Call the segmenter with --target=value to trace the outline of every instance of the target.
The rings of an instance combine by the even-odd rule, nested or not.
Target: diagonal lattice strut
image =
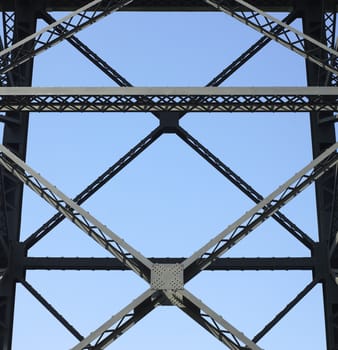
[[[217,170],[245,194],[256,203],[258,203],[265,198],[254,189],[239,176],[235,173],[225,164],[221,160],[215,156],[196,139],[187,132],[187,131],[180,127],[177,131],[177,135],[187,144]],[[287,218],[284,214],[278,211],[271,216],[279,223],[298,240],[309,249],[312,249],[314,245],[314,241],[296,225]]]
[[[151,299],[155,300],[155,303],[150,301],[150,311],[157,306],[158,298],[159,297],[153,296],[154,290],[148,289],[137,298],[119,312],[113,316],[79,343],[70,350],[81,350],[100,349],[104,349],[121,335],[129,328],[136,323],[137,311],[140,306]],[[93,342],[93,346],[88,345]],[[125,325],[128,325],[126,329]],[[132,321],[130,324],[130,319]]]
[[[121,311],[112,317],[74,347],[70,350],[80,350],[103,349],[117,339],[127,329],[134,325],[156,307],[164,296],[172,303],[193,319],[207,330],[231,350],[241,350],[245,348],[252,350],[262,350],[257,345],[220,316],[185,289],[172,291],[165,290],[161,291],[156,291],[149,289]],[[89,342],[94,342],[94,346],[89,346]]]
[[[134,0],[110,0],[106,2],[103,0],[94,0],[70,14],[39,31],[31,35],[0,52],[0,84],[1,86],[6,79],[6,73],[25,62],[29,60],[38,54],[46,50],[68,37],[103,18],[113,12],[119,10],[133,1]],[[9,63],[8,59],[9,55],[11,59]]]
[[[265,336],[283,317],[296,305],[313,289],[318,282],[317,280],[313,280],[293,299],[287,304],[285,308],[278,313],[264,328],[254,336],[253,341],[257,342]]]
[[[22,280],[21,283],[44,307],[66,328],[70,333],[80,341],[84,338],[63,316],[44,298],[42,296],[38,291],[34,289],[32,285],[31,285],[26,281]]]
[[[96,219],[46,180],[27,165],[4,146],[0,144],[0,164],[8,171],[15,176],[45,200],[57,210],[70,220],[84,232],[112,254],[122,263],[127,266],[146,281],[149,281],[150,275],[150,269],[152,265],[151,261],[146,258]]]
[[[263,36],[251,46],[242,54],[229,65],[221,72],[209,82],[206,86],[219,86],[231,76],[240,68],[247,62],[257,54],[262,49],[269,43],[273,40],[269,37]],[[292,12],[285,17],[282,21],[287,24],[291,24],[297,17],[296,12]],[[272,32],[276,34],[276,35],[284,29],[278,25],[273,28]]]
[[[231,350],[239,350],[243,349],[258,350],[263,350],[222,317],[215,312],[209,307],[187,290],[184,289],[173,292],[167,292],[168,296],[173,303],[175,305],[199,324],[210,333],[213,335]]]
[[[320,42],[277,19],[243,0],[236,0],[232,1],[228,0],[202,0],[220,10],[268,37],[293,51],[331,73],[338,76],[338,71],[337,67],[334,63],[338,57],[338,53],[335,49],[328,47]],[[326,57],[321,58],[316,54],[322,50],[326,53]],[[307,44],[311,44],[316,49],[310,51],[305,49]],[[276,24],[284,29],[278,33],[274,30]],[[234,1],[238,5],[234,7]]]
[[[74,350],[91,348],[90,342],[95,341],[103,348],[111,343],[121,334],[150,312],[157,305],[147,302],[148,307],[144,307],[143,303],[147,300],[153,300],[157,298],[156,303],[160,303],[159,293],[163,288],[172,290],[169,292],[163,291],[170,301],[185,312],[220,340],[232,350],[241,350],[245,345],[248,349],[259,350],[258,346],[251,341],[221,317],[183,288],[183,284],[208,266],[218,257],[246,236],[251,231],[314,181],[320,177],[338,162],[337,150],[338,142],[326,151],[261,202],[250,211],[181,264],[176,264],[177,268],[173,269],[173,265],[162,265],[154,264],[131,247],[63,194],[3,146],[0,146],[0,164],[8,171],[29,187],[107,249],[142,278],[151,283],[152,288],[147,291],[77,345]],[[176,279],[177,269],[182,272],[181,281]],[[158,274],[161,269],[167,271],[164,275]],[[160,281],[154,281],[154,275],[159,276]],[[168,279],[168,274],[174,275]],[[189,306],[185,305],[186,300]],[[230,238],[226,237],[231,234]]]
[[[162,132],[160,128],[156,128],[143,139],[120,159],[97,178],[72,200],[81,206],[84,202],[100,189],[139,155],[161,136]],[[24,241],[24,245],[28,250],[30,248],[38,242],[44,237],[55,227],[66,218],[62,213],[58,212],[47,221]]]
[[[258,204],[228,227],[182,263],[185,269],[185,283],[209,265],[213,261],[234,246],[283,206],[324,174],[338,162],[338,155],[336,152],[338,142],[329,148],[313,161]]]
[[[95,65],[110,78],[116,83],[120,86],[132,86],[130,82],[122,76],[113,68],[79,39],[74,35],[68,36],[64,39],[66,40],[81,53],[91,62]],[[44,11],[39,14],[46,22],[47,24],[52,25],[56,20],[47,12]],[[67,31],[63,25],[59,24],[55,28],[59,33],[61,35]]]
[[[66,37],[66,40],[84,55],[88,59],[105,73],[109,77],[120,86],[131,86],[131,83],[129,82],[107,63],[103,60],[74,35]],[[218,86],[228,78],[271,41],[269,37],[264,36],[253,45],[208,83],[207,86]],[[44,236],[61,221],[61,214],[58,213],[27,239],[25,242],[26,247],[29,248]],[[312,246],[313,241],[293,223],[281,214],[281,221],[285,224],[287,229],[298,239],[309,248]],[[247,185],[242,186],[243,180],[235,183],[242,191],[244,188],[244,193],[248,193],[253,194],[257,201],[261,200],[263,197],[255,195],[257,193]],[[57,21],[49,13],[42,11],[39,15],[50,25]],[[297,17],[296,12],[292,12],[285,17],[282,21],[288,24],[292,23]],[[66,30],[61,24],[55,27],[59,34],[63,34]],[[277,25],[274,29],[277,33],[284,28]],[[238,179],[239,177],[232,173],[229,177]],[[75,198],[74,201],[80,204],[83,202]],[[130,159],[127,153],[126,160]],[[202,146],[200,144],[198,148],[200,150]],[[211,160],[210,155],[207,160]],[[190,135],[189,141],[192,139]],[[206,154],[204,151],[202,156]],[[218,160],[217,164],[220,164]],[[94,192],[90,192],[90,195]],[[135,148],[138,149],[137,145]],[[216,163],[211,165],[216,165]],[[92,186],[91,184],[88,188]]]

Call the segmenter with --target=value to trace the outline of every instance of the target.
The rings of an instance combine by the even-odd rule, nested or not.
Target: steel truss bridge
[[[334,126],[337,110],[338,53],[336,43],[336,16],[338,0],[261,0],[248,2],[244,0],[47,0],[0,0],[3,22],[0,46],[0,120],[4,125],[3,142],[0,146],[0,350],[12,349],[14,313],[17,284],[22,284],[75,338],[73,350],[106,348],[159,305],[174,305],[230,349],[261,349],[260,340],[298,303],[318,284],[322,285],[327,350],[338,350],[338,243],[337,146]],[[228,180],[254,202],[253,208],[189,257],[179,258],[147,258],[80,206],[159,138],[168,133],[177,135]],[[129,82],[78,38],[76,33],[116,11],[221,11],[262,34],[261,38],[204,87],[173,87],[153,88],[133,87]],[[25,162],[29,119],[29,112],[151,112],[159,121],[160,125],[72,200]],[[179,125],[181,118],[189,112],[307,112],[310,118],[313,161],[306,166],[265,198]],[[185,288],[185,284],[205,270],[312,270],[312,281],[251,339]],[[88,335],[83,335],[26,280],[26,271],[40,270],[131,270],[150,286],[146,291]],[[62,88],[56,87],[44,88],[32,87],[33,57],[66,40],[109,77],[119,87],[105,88]],[[221,84],[272,41],[303,57],[306,67],[307,87],[256,87],[223,88]],[[309,257],[267,258],[229,258],[222,256],[271,216],[309,251]],[[87,258],[29,257],[29,250],[66,218],[112,255],[111,258]],[[313,239],[282,213],[283,206],[312,184],[315,186],[318,223],[318,242]],[[25,185],[58,211],[26,240],[20,241],[23,189]],[[52,11],[65,11],[70,13],[59,20],[53,19]],[[273,12],[284,12],[288,15],[282,21],[272,16]],[[302,21],[302,31],[295,29],[292,24],[297,19]],[[37,19],[45,20],[45,27],[37,31]]]

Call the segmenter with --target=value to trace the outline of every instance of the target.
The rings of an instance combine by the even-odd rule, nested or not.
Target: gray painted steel
[[[256,0],[254,6],[243,0],[166,0],[162,1],[76,0],[0,0],[0,8],[3,12],[3,46],[0,51],[0,110],[4,113],[0,118],[5,125],[3,143],[0,147],[0,318],[0,350],[11,350],[16,283],[20,283],[79,341],[74,350],[97,348],[104,349],[158,306],[163,305],[175,305],[230,349],[260,349],[257,343],[300,301],[320,282],[323,287],[323,295],[327,346],[328,350],[338,350],[338,289],[337,285],[338,255],[337,239],[338,223],[337,167],[336,138],[333,124],[337,119],[333,112],[338,111],[337,92],[338,71],[336,63],[338,56],[335,46],[335,37],[337,1],[308,1]],[[175,134],[258,205],[189,258],[146,258],[79,206],[160,137],[167,133]],[[131,87],[130,83],[73,35],[86,26],[116,10],[137,11],[164,10],[213,11],[220,10],[265,35],[227,67],[204,88],[149,88]],[[155,129],[91,184],[72,200],[58,190],[25,163],[29,111],[49,112],[136,111],[151,111],[159,121],[159,126]],[[182,128],[178,123],[186,112],[220,112],[310,112],[311,133],[314,161],[265,199],[239,176]],[[280,311],[253,339],[249,339],[186,289],[184,284],[204,270],[312,270],[314,279]],[[41,295],[26,280],[25,274],[28,269],[58,269],[131,270],[150,284],[150,288],[85,338]],[[30,87],[34,56],[66,39],[122,88],[46,88]],[[308,87],[224,88],[217,87],[272,40],[306,58]],[[309,250],[311,256],[302,258],[220,258],[222,254],[271,216]],[[66,217],[115,257],[109,258],[69,258],[27,257],[28,251]],[[316,184],[316,194],[320,242],[315,242],[280,211],[281,207],[313,182]],[[21,243],[19,235],[23,183],[27,185],[59,212]],[[54,23],[50,10],[61,11],[67,10],[73,13]],[[282,22],[266,13],[267,10],[290,12]],[[48,23],[45,28],[34,34],[37,17],[44,19]],[[303,33],[291,26],[291,22],[299,17],[303,23]]]

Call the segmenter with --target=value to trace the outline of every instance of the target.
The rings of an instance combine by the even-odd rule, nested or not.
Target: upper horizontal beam
[[[201,0],[160,0],[162,1],[154,0],[135,0],[134,3],[124,9],[123,11],[214,11]],[[89,0],[32,0],[32,1],[36,7],[42,10],[53,11],[73,11],[85,5]],[[298,1],[288,0],[256,0],[254,5],[266,11],[287,12],[291,11],[294,5]],[[7,11],[14,11],[15,0],[0,0],[0,10]]]
[[[158,112],[162,111],[175,112],[294,112],[327,111],[334,112],[338,111],[338,87],[169,87],[86,87],[40,87],[36,88],[26,87],[7,87],[0,89],[0,112],[16,111],[47,112]]]
[[[275,96],[282,95],[335,96],[338,94],[338,87],[332,87],[315,86],[305,87],[294,87],[290,86],[276,87],[269,86],[261,87],[171,87],[84,87],[80,87],[77,86],[73,87],[0,87],[0,96],[7,96],[24,95],[28,96],[39,95],[51,96],[56,95],[60,96],[71,95],[90,95],[105,96],[109,95],[114,96],[167,96],[227,96],[244,96],[267,95]]]

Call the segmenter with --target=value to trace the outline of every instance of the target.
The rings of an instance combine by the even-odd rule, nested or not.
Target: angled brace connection
[[[338,142],[329,148],[303,169],[297,173],[281,186],[240,218],[237,220],[191,256],[182,262],[185,272],[185,283],[189,280],[230,249],[271,216],[288,202],[300,193],[312,183],[337,164],[338,158],[336,151],[338,147]]]
[[[328,47],[322,43],[303,33],[289,25],[268,14],[243,0],[236,0],[232,1],[228,0],[203,0],[203,1],[225,13],[261,33],[312,62],[336,76],[338,72],[336,65],[331,63],[338,59],[338,51]],[[326,54],[326,58],[320,59],[311,49],[311,52],[305,49],[307,43],[311,43],[317,50],[323,50]],[[278,33],[273,29],[277,25],[284,29]],[[234,1],[238,6],[233,6]]]
[[[5,49],[0,52],[0,86],[6,78],[5,72],[6,73],[44,51],[55,45],[68,37],[103,18],[113,12],[119,10],[125,6],[129,5],[134,0],[111,0],[105,5],[103,10],[99,9],[99,8],[105,0],[93,0],[91,2],[50,25],[35,33],[16,43],[10,47]],[[10,64],[7,59],[8,55],[11,55]],[[60,32],[60,26],[62,26],[65,31]]]
[[[95,349],[104,349],[129,328],[136,323],[135,316],[137,308],[154,295],[154,290],[148,289],[137,298],[119,312],[113,316],[70,350],[89,350],[93,348],[93,347],[88,344],[93,343]],[[124,324],[128,324],[128,327],[123,327]],[[134,321],[131,323],[127,322],[130,320]],[[153,308],[157,305],[155,304]]]
[[[0,144],[0,164],[8,171],[20,180],[51,205],[60,212],[100,245],[112,254],[122,263],[127,266],[138,275],[147,281],[149,281],[152,262],[146,258],[96,219],[91,215],[70,199],[31,168],[5,147]]]

